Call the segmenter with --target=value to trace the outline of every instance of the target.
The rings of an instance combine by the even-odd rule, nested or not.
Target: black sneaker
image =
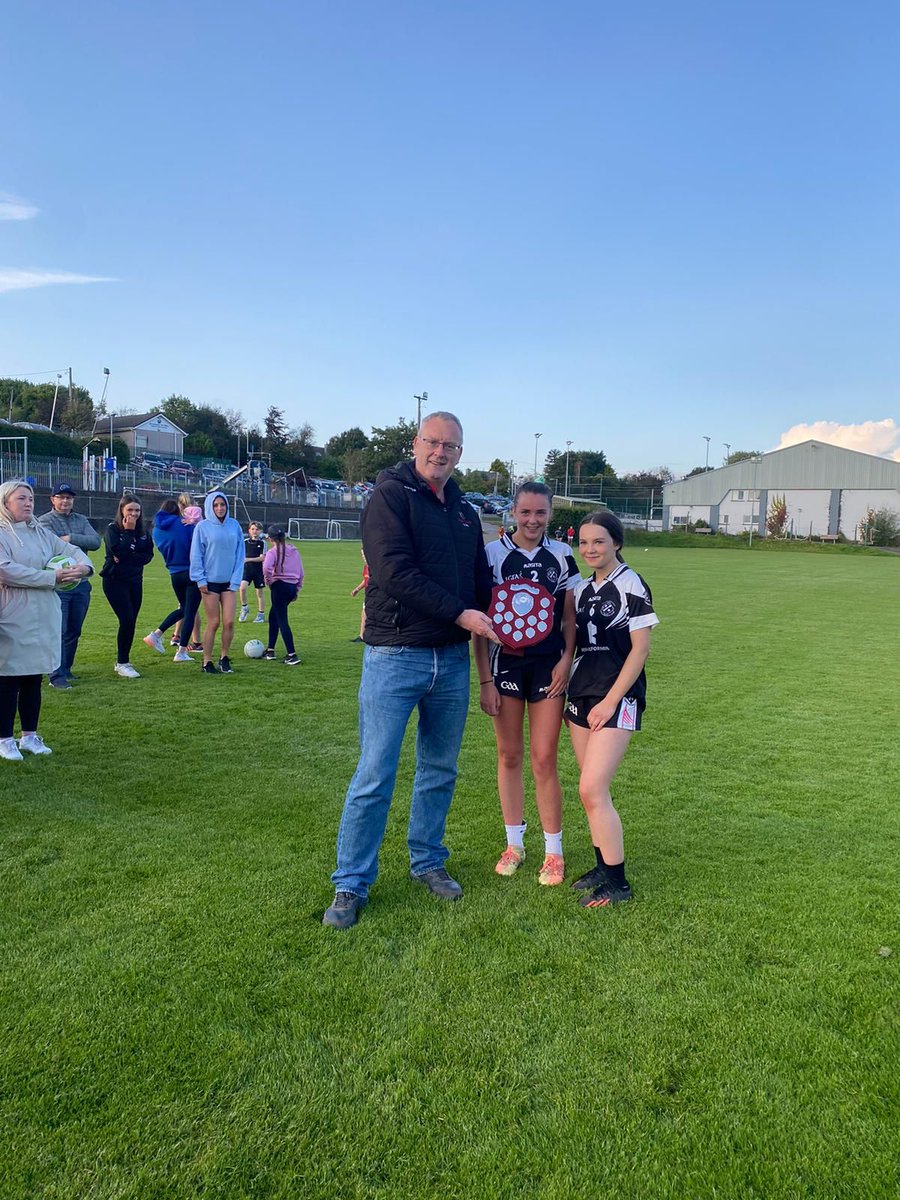
[[[211,661],[203,664],[201,669],[203,673],[212,674],[216,674],[220,673],[219,668]]]
[[[265,661],[276,661],[276,653],[274,649],[266,649],[264,656]]]
[[[325,912],[323,916],[323,925],[338,929],[346,929],[356,924],[359,918],[359,911],[366,903],[366,899],[349,892],[338,890],[331,905]]]
[[[606,876],[605,867],[597,865],[574,881],[571,886],[573,890],[586,890],[593,889],[598,886],[605,880]]]
[[[219,659],[218,666],[220,672],[226,674],[231,674],[233,671],[229,657],[224,656]]]
[[[441,867],[418,875],[411,873],[411,878],[425,885],[431,893],[445,900],[458,900],[462,898],[463,892],[461,885],[451,877],[445,868]]]
[[[284,665],[294,666],[295,665],[301,665],[301,660],[295,652],[286,656],[283,660]]]
[[[622,886],[615,884],[607,878],[603,883],[581,898],[579,902],[581,906],[589,908],[609,906],[632,900],[632,890],[627,882]]]

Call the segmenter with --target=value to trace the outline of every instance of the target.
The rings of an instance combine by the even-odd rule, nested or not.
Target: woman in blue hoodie
[[[178,605],[176,609],[169,613],[156,629],[143,638],[144,644],[162,654],[166,653],[162,637],[165,631],[183,619],[188,602],[188,593],[195,593],[190,609],[195,613],[199,608],[200,600],[196,585],[190,578],[190,553],[195,523],[185,519],[179,503],[172,499],[165,499],[154,519],[153,539],[164,560]],[[193,662],[187,650],[190,640],[191,630],[187,630],[184,638],[175,639],[176,649],[175,662]]]
[[[195,527],[190,554],[190,576],[200,590],[206,617],[206,626],[203,639],[203,671],[208,674],[233,672],[228,654],[233,636],[236,600],[244,565],[244,547],[243,532],[239,523],[229,515],[228,501],[223,492],[214,490],[206,496],[204,504],[205,518]],[[220,624],[222,629],[220,658],[217,667],[212,660],[215,636]]]

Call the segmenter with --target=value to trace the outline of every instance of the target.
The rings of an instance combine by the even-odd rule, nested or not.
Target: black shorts
[[[215,594],[221,594],[230,590],[231,590],[230,582],[207,582],[206,586],[208,591]]]
[[[243,581],[254,586],[256,589],[261,590],[265,587],[262,565],[261,563],[250,563],[245,565],[243,573]]]
[[[494,683],[501,696],[531,703],[546,699],[551,682],[552,673],[560,659],[554,657],[525,655],[521,656],[501,655],[497,659],[493,676]]]
[[[641,717],[645,706],[643,700],[636,697],[625,697],[620,703],[612,717],[603,727],[636,731],[641,729]],[[603,699],[603,697],[566,697],[565,716],[566,721],[584,728],[589,728],[588,715],[591,709]]]

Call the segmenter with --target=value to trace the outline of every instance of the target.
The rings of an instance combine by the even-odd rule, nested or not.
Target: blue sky
[[[466,466],[485,466],[497,455],[530,470],[536,448],[597,447],[620,472],[668,464],[678,475],[704,462],[707,434],[712,464],[731,448],[766,449],[810,434],[898,458],[898,63],[900,9],[892,3],[568,2],[346,0],[328,3],[50,3],[6,8],[0,177],[0,376],[72,368],[97,397],[108,365],[110,406],[142,410],[174,391],[259,419],[272,402],[285,409],[290,424],[312,423],[319,442],[355,424],[367,429],[415,414],[414,392],[462,416]]]

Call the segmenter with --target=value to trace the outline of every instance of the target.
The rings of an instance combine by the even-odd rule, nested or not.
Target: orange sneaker
[[[508,845],[495,866],[495,870],[497,874],[508,877],[513,875],[525,860],[526,854],[524,848]]]
[[[538,876],[539,885],[552,886],[561,884],[564,879],[565,867],[563,855],[547,854]]]

